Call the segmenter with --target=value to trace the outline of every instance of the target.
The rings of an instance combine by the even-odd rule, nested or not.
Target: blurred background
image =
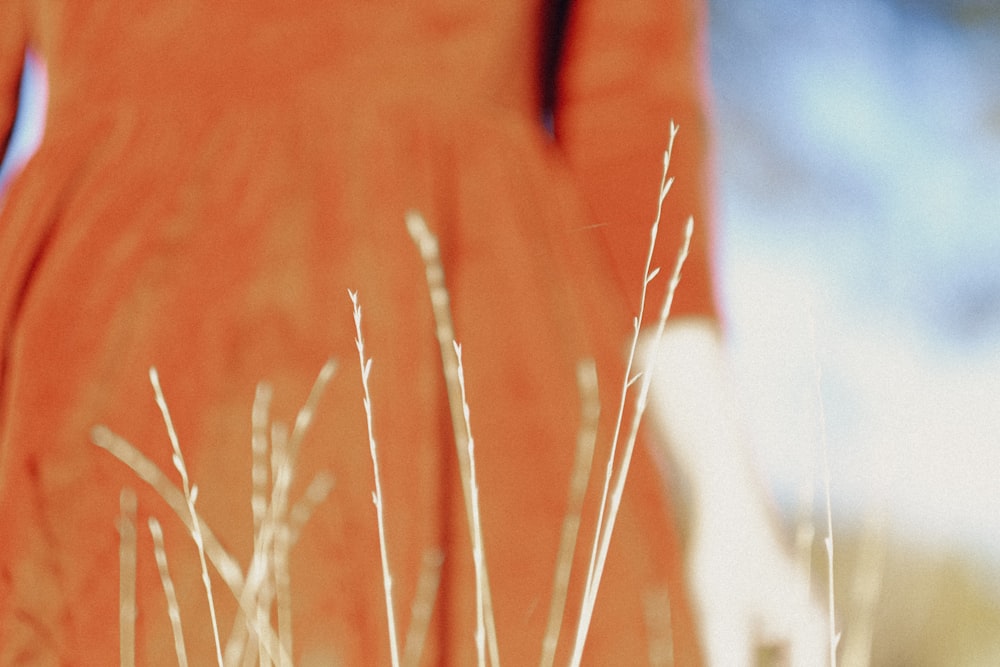
[[[719,191],[719,270],[738,390],[751,444],[790,528],[809,546],[808,518],[817,528],[811,549],[818,594],[825,595],[825,457],[829,460],[842,665],[913,665],[1000,665],[1000,1],[991,0],[710,0]],[[30,154],[45,105],[40,66],[31,62],[17,140],[0,173],[0,185]]]
[[[791,528],[802,513],[818,517],[815,567],[825,568],[824,444],[829,456],[838,597],[844,665],[871,648],[875,665],[1000,665],[1000,1],[979,0],[711,0],[711,20],[721,224],[719,266],[741,405],[758,461]]]

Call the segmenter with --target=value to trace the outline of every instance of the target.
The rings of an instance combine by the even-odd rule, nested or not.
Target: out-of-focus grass
[[[838,605],[838,627],[842,629],[841,667],[863,667],[865,663],[855,661],[847,652],[852,644],[870,632],[870,666],[875,667],[982,667],[1000,665],[1000,592],[995,585],[996,578],[988,575],[988,566],[965,553],[906,542],[889,533],[876,536],[875,543],[867,529],[844,526],[838,531],[834,578]],[[826,565],[826,555],[820,543],[813,548],[814,575]],[[875,593],[871,617],[865,619],[860,598]],[[825,587],[822,577],[813,576],[814,581]]]

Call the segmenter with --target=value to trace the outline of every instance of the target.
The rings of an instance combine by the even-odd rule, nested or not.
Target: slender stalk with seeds
[[[268,450],[267,428],[269,421],[269,412],[273,391],[269,384],[261,382],[257,386],[251,412],[251,480],[252,484],[251,497],[251,507],[253,523],[254,550],[252,560],[267,557],[260,551],[263,545],[262,532],[268,508],[267,493],[269,482],[269,473],[267,464]],[[258,628],[270,624],[269,611],[270,607],[263,604],[263,596],[257,595],[255,624]],[[231,643],[227,643],[226,652],[227,663],[231,662],[230,658],[234,653]],[[263,667],[265,653],[259,646],[263,639],[258,639],[258,654]],[[235,633],[230,633],[231,640]]]
[[[267,510],[267,492],[269,477],[267,462],[268,448],[268,441],[267,432],[269,421],[269,411],[273,390],[269,384],[261,382],[257,386],[251,413],[251,437],[252,465],[251,469],[252,487],[251,505],[253,520],[255,549],[260,540],[261,527]]]
[[[270,610],[274,599],[279,597],[283,599],[290,595],[287,589],[288,579],[286,552],[281,545],[282,535],[287,535],[287,518],[288,498],[293,478],[294,471],[290,453],[288,429],[284,423],[276,421],[271,426],[271,454],[272,500],[265,520],[266,528],[260,555],[263,565],[263,576],[258,594],[258,606]],[[285,653],[291,656],[291,646],[292,640],[290,619],[286,619],[285,625],[279,624],[279,640]],[[270,623],[269,614],[266,621]]]
[[[466,430],[461,388],[458,381],[457,364],[453,349],[455,337],[450,310],[450,299],[445,283],[438,242],[419,212],[410,210],[406,215],[407,228],[421,255],[429,290],[446,387],[463,491],[470,534],[476,533],[476,519],[472,509],[471,468],[467,445],[468,434]],[[499,665],[499,651],[486,558],[482,562],[483,605],[487,640],[491,662],[495,667]]]
[[[305,525],[318,505],[326,499],[334,486],[334,477],[327,472],[320,472],[313,477],[302,496],[292,507],[288,516],[288,550],[292,547],[298,540]]]
[[[287,522],[283,522],[276,530],[272,554],[274,583],[273,587],[276,604],[278,635],[279,642],[282,648],[282,656],[292,656],[293,632],[291,606],[291,583],[289,563],[289,556],[291,545],[291,529]]]
[[[390,646],[391,659],[393,667],[399,667],[400,661],[392,592],[392,577],[389,569],[385,530],[383,501],[378,462],[376,441],[374,435],[372,419],[372,405],[368,383],[373,359],[365,357],[361,323],[361,309],[356,292],[348,291],[353,306],[356,335],[356,345],[359,357],[364,395],[364,404],[371,457],[373,466],[375,490],[372,499],[376,509],[380,550]]]
[[[242,594],[245,588],[245,581],[241,566],[221,545],[211,529],[200,516],[191,517],[184,493],[151,461],[134,446],[104,426],[98,425],[91,430],[91,442],[107,451],[133,470],[137,476],[155,490],[190,532],[195,521],[199,524],[206,557],[240,604],[240,611],[249,618],[254,618],[254,607],[242,604]],[[280,648],[277,638],[270,627],[254,629],[264,635],[268,655],[279,655]]]
[[[663,203],[673,184],[673,178],[668,178],[668,170],[674,142],[678,128],[671,122],[669,143],[664,158],[656,216],[650,230],[650,242],[645,265],[638,313],[633,321],[633,336],[626,363],[625,377],[617,414],[613,438],[605,472],[605,478],[595,531],[594,543],[592,548],[585,588],[585,598],[591,598],[601,535],[608,504],[608,498],[617,458],[617,449],[625,415],[626,404],[629,388],[639,377],[632,374],[638,347],[641,326],[644,319],[648,286],[660,271],[651,265],[662,214]]]
[[[164,543],[162,529],[158,521],[151,516],[148,520],[148,526],[153,540],[155,557],[168,607],[168,615],[170,620],[179,667],[187,667],[188,663],[183,635],[180,612],[175,590],[172,579],[169,573],[167,558]]]
[[[192,532],[194,522],[188,511],[184,495],[157,466],[133,445],[104,426],[96,426],[91,431],[91,439],[94,444],[104,449],[124,463],[143,481],[152,487],[182,522],[188,530]],[[223,548],[209,526],[199,516],[197,519],[203,540],[206,556],[237,599],[244,586],[244,581],[242,569],[236,560]]]
[[[155,369],[151,369],[150,376],[174,451],[172,459],[181,476],[183,489],[179,489],[158,467],[130,443],[103,426],[95,426],[90,433],[92,441],[123,462],[156,491],[195,538],[202,564],[203,581],[207,579],[205,559],[212,564],[239,603],[238,616],[226,647],[224,664],[234,664],[244,652],[247,631],[257,634],[259,655],[279,664],[291,664],[290,603],[288,597],[287,555],[315,507],[328,495],[333,483],[329,474],[320,473],[312,480],[303,497],[288,511],[288,493],[292,477],[294,456],[312,420],[318,401],[336,366],[331,359],[321,370],[306,402],[299,412],[291,435],[279,423],[272,426],[271,439],[289,444],[276,447],[278,454],[273,461],[271,502],[267,502],[266,464],[259,468],[267,453],[267,429],[270,389],[263,384],[259,388],[252,415],[254,461],[252,511],[254,518],[254,554],[246,579],[240,565],[220,544],[209,527],[194,509],[198,487],[190,485],[177,437]],[[278,599],[279,628],[283,638],[276,637],[266,614],[275,595]],[[216,634],[217,659],[221,648]],[[218,632],[213,611],[213,631]],[[255,619],[251,624],[240,619]]]
[[[259,529],[255,531],[254,552],[242,592],[238,594],[240,611],[245,614],[247,609],[255,609],[254,615],[246,616],[256,621],[249,623],[237,616],[225,650],[226,663],[230,664],[238,658],[245,645],[248,632],[256,634],[260,643],[259,654],[283,665],[290,664],[292,637],[287,553],[298,538],[299,528],[288,530],[289,493],[294,476],[298,451],[311,424],[320,399],[337,368],[336,362],[330,359],[322,367],[305,402],[298,412],[291,435],[287,426],[278,420],[268,425],[270,389],[264,385],[259,386],[252,414],[252,428],[258,443],[252,445],[255,450],[255,458],[267,459],[267,434],[270,430],[270,471],[271,485],[270,502],[265,499]],[[308,494],[316,495],[318,489],[324,487],[323,498],[330,489],[329,477],[320,472],[321,480],[316,488],[311,484],[303,501],[308,506],[314,506]],[[278,601],[279,638],[273,642],[269,611],[276,597]],[[255,460],[254,465],[260,465],[265,469],[256,473],[259,479],[268,475],[265,461]],[[307,519],[311,511],[305,511],[302,520]],[[283,543],[285,533],[289,539],[287,545]]]
[[[294,470],[300,448],[313,420],[321,398],[326,388],[337,369],[338,363],[333,359],[328,359],[320,371],[305,402],[298,412],[288,442],[288,456],[291,470]]]
[[[160,384],[157,370],[153,366],[148,373],[155,392],[157,404],[162,414],[173,449],[173,463],[181,477],[183,490],[191,518],[191,533],[199,555],[202,576],[202,580],[209,606],[216,652],[216,656],[219,667],[223,667],[222,652],[218,628],[218,624],[213,593],[205,555],[204,543],[195,506],[197,498],[197,486],[190,485],[187,471],[177,436]]]
[[[247,610],[254,610],[244,618],[237,615],[227,643],[225,654],[228,665],[242,654],[247,647],[247,634],[257,635],[259,654],[276,662],[285,662],[290,658],[278,656],[284,653],[280,640],[276,645],[264,640],[265,633],[271,634],[272,630],[268,616],[261,614],[270,609],[273,590],[273,566],[272,557],[274,540],[284,513],[283,507],[277,506],[287,495],[287,488],[291,482],[291,472],[287,469],[285,455],[288,432],[287,426],[277,421],[272,423],[270,428],[272,477],[272,498],[261,525],[259,544],[255,544],[254,553],[246,575],[246,582],[238,596],[240,609],[245,615]]]
[[[834,581],[834,544],[832,528],[832,517],[829,466],[828,461],[825,465],[825,479],[827,535],[824,541],[826,548],[828,560],[828,583],[829,595],[828,600],[829,644],[830,661],[831,667],[837,667],[837,649],[841,636],[836,627],[836,611]]]
[[[587,590],[577,636],[577,640],[571,664],[575,666],[580,664],[583,649],[596,601],[596,597],[607,559],[613,530],[622,501],[627,475],[636,444],[640,422],[646,406],[649,390],[655,367],[655,356],[651,356],[646,369],[641,375],[642,381],[636,403],[630,429],[626,440],[622,461],[616,473],[612,492],[609,497],[607,521],[601,526],[599,538],[599,547],[593,569],[593,577]],[[689,217],[686,227],[684,242],[679,252],[668,288],[667,295],[657,323],[653,340],[654,349],[659,344],[680,278],[680,273],[689,250],[694,221]]]
[[[673,182],[668,173],[673,144],[678,128],[671,122],[670,141],[664,155],[664,163],[658,200],[657,214],[650,232],[650,243],[644,275],[639,312],[634,321],[634,333],[628,356],[625,378],[605,478],[594,541],[574,648],[570,665],[579,665],[590,624],[614,526],[620,506],[628,471],[633,454],[639,426],[647,401],[656,357],[650,358],[644,371],[634,376],[632,370],[637,352],[648,286],[660,271],[652,267],[652,258],[664,202]],[[654,345],[661,339],[680,277],[681,270],[688,254],[694,221],[689,217],[685,230],[685,237],[677,258],[653,337]],[[642,380],[633,413],[633,417],[620,462],[618,460],[617,449],[623,425],[626,402],[630,387],[640,379]]]
[[[470,419],[470,409],[467,401],[461,345],[454,341],[454,348],[457,361],[457,376],[461,394],[464,421],[467,435],[467,447],[470,470],[471,507],[473,516],[473,551],[476,582],[476,601],[477,617],[476,642],[479,667],[486,667],[486,645],[484,593],[486,589],[484,565],[485,561],[481,523],[479,512],[479,499],[475,465],[474,444]]]

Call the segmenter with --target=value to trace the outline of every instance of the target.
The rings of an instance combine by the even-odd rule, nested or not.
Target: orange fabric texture
[[[575,363],[584,356],[597,359],[603,409],[593,476],[602,476],[623,374],[622,357],[639,291],[669,120],[681,125],[659,263],[668,272],[686,215],[708,216],[701,60],[702,8],[685,0],[580,0],[572,7],[553,142],[540,128],[537,85],[542,6],[537,2],[121,1],[6,0],[0,7],[0,138],[8,136],[23,49],[29,42],[49,65],[50,99],[44,143],[6,195],[0,233],[0,664],[116,664],[119,658],[118,507],[123,486],[138,492],[137,657],[139,664],[172,664],[173,641],[145,517],[161,518],[192,663],[209,664],[215,652],[195,551],[179,520],[131,470],[89,441],[91,426],[103,423],[133,443],[176,481],[169,442],[148,384],[147,368],[157,366],[206,523],[245,568],[251,554],[250,411],[257,381],[274,384],[274,417],[291,422],[325,359],[341,362],[300,452],[293,499],[319,469],[332,473],[336,487],[306,525],[290,559],[296,664],[388,665],[389,655],[368,443],[348,289],[359,291],[368,354],[374,358],[370,379],[400,635],[408,625],[423,555],[432,548],[445,552],[441,581],[421,665],[475,664],[474,570],[439,353],[422,264],[403,224],[405,211],[419,208],[439,237],[458,339],[463,345],[488,563],[502,659],[510,665],[536,664],[540,652],[579,421]],[[641,446],[633,464],[584,663],[646,665],[652,636],[646,612],[651,595],[668,592],[675,664],[700,664],[669,507],[653,460]],[[714,316],[703,223],[677,299],[678,313]],[[559,660],[565,662],[585,571],[577,557]],[[224,636],[236,615],[234,598],[217,577],[213,582]],[[598,488],[591,483],[582,536],[592,524]]]

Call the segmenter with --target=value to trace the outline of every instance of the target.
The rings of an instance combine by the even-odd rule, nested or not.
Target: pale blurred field
[[[722,218],[720,269],[741,403],[757,459],[790,522],[804,502],[822,508],[822,442],[829,448],[837,562],[837,595],[844,650],[872,630],[874,665],[1000,665],[1000,250],[1000,3],[938,0],[772,0],[712,0],[713,58]],[[865,524],[879,517],[886,557],[867,569],[875,578],[858,584],[856,558]],[[851,599],[854,586],[879,594],[872,623]],[[820,532],[814,567],[825,568]]]

